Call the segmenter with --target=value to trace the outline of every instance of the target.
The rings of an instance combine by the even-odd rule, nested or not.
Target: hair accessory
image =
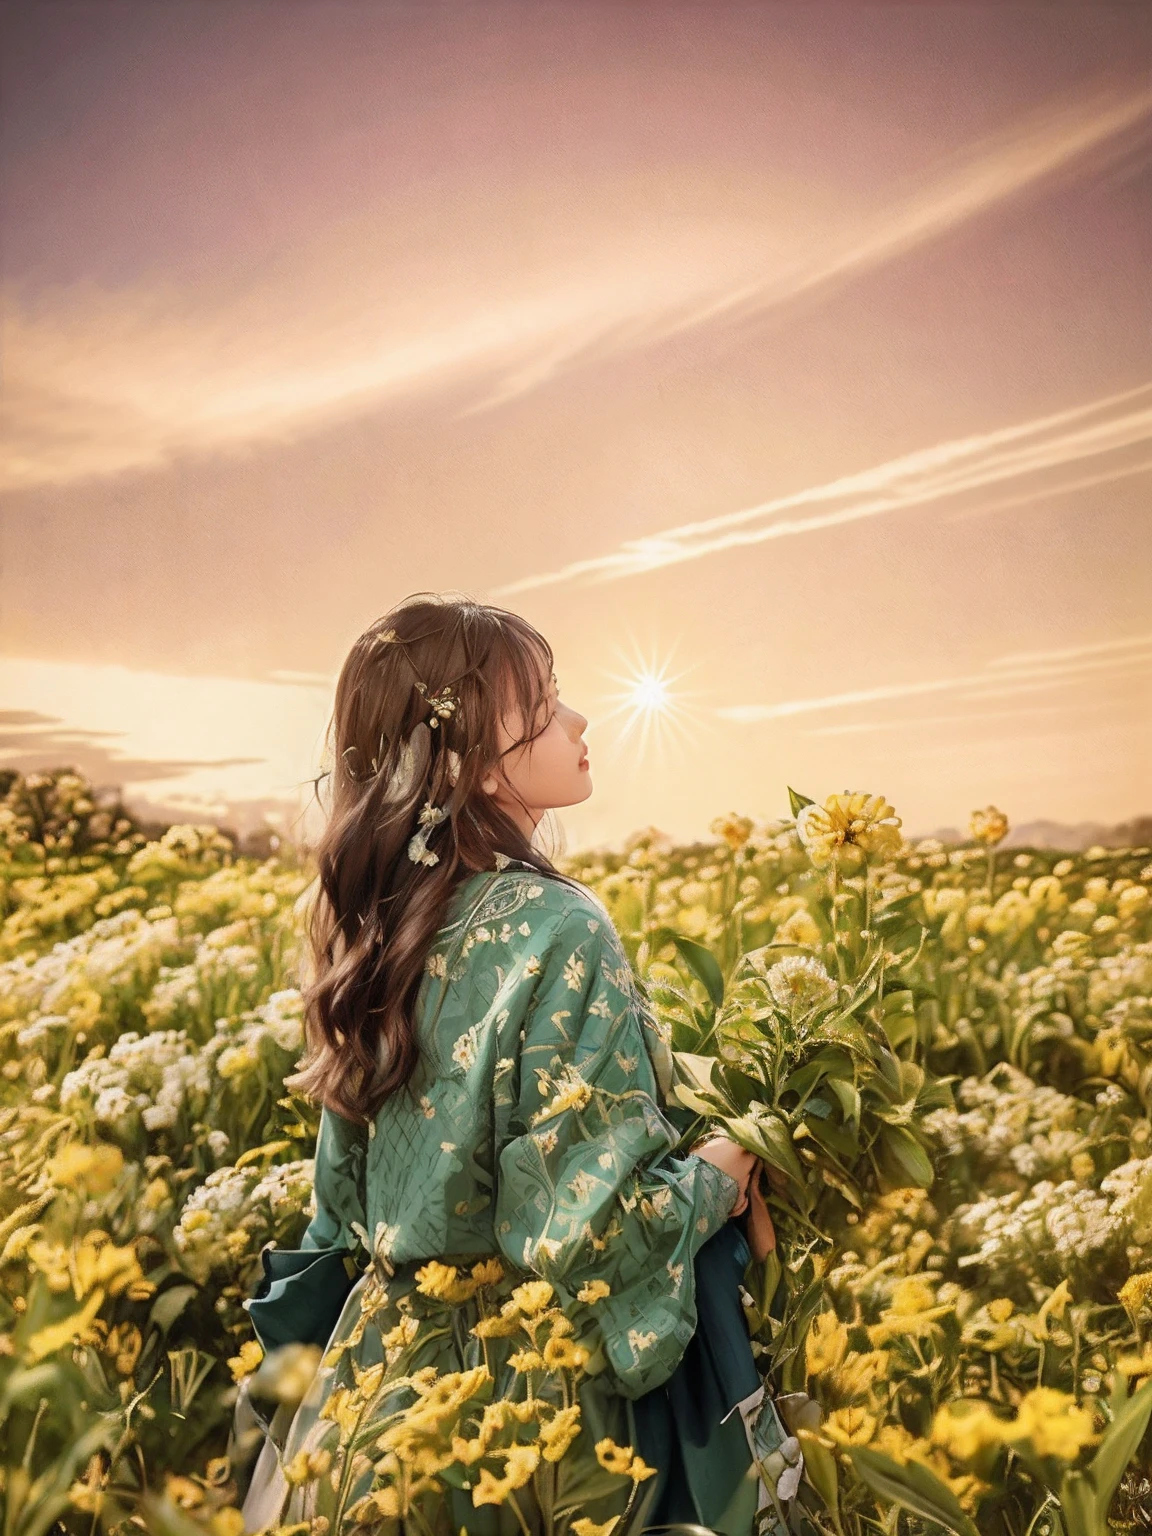
[[[447,818],[447,812],[441,808],[433,806],[430,800],[425,802],[419,814],[419,829],[408,843],[408,857],[415,863],[429,865],[433,865],[439,862],[439,856],[427,848],[426,841],[429,831]]]
[[[450,684],[438,693],[428,695],[426,685],[418,681],[415,686],[430,706],[432,711],[427,723],[431,729],[437,729],[441,719],[447,719],[453,715],[458,703]]]

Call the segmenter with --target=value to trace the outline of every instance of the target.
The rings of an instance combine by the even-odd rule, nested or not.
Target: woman
[[[756,1159],[722,1134],[681,1153],[668,1105],[670,1044],[639,989],[606,910],[587,888],[560,875],[531,841],[546,811],[585,800],[592,790],[581,715],[560,700],[548,642],[518,615],[466,600],[418,594],[360,636],[342,668],[335,697],[331,813],[318,851],[319,889],[308,919],[312,969],[305,991],[308,1055],[290,1084],[323,1105],[315,1163],[315,1213],[298,1250],[265,1249],[263,1282],[247,1306],[263,1346],[309,1341],[326,1349],[304,1401],[270,1420],[243,1507],[247,1531],[312,1520],[314,1536],[363,1524],[451,1536],[639,1530],[653,1518],[712,1518],[727,1536],[747,1536],[761,1493],[741,1412],[758,1382],[739,1308],[738,1280],[750,1249],[733,1216],[747,1215],[759,1251],[773,1242]],[[702,1425],[680,1432],[676,1402],[689,1414],[711,1405]],[[254,1407],[241,1393],[236,1442]]]

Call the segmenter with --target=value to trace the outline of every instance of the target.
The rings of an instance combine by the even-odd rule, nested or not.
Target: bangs
[[[505,709],[517,706],[523,726],[520,744],[533,740],[543,732],[548,722],[547,706],[554,662],[553,652],[544,637],[523,619],[510,615],[503,620],[500,670]]]

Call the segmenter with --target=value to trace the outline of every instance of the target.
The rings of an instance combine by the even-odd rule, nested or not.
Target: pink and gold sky
[[[524,612],[552,641],[564,697],[586,714],[595,794],[562,817],[571,846],[613,841],[643,824],[694,837],[722,810],[787,815],[789,784],[815,798],[846,788],[885,793],[917,836],[994,801],[1015,821],[1114,822],[1152,810],[1152,9],[1125,4],[685,3],[669,0],[409,4],[283,0],[44,0],[5,12],[0,88],[4,452],[0,603],[0,759],[24,769],[70,761],[144,811],[250,826],[308,803],[339,664],[359,630],[411,590],[457,590]],[[676,678],[678,729],[629,729],[617,696],[641,662]]]

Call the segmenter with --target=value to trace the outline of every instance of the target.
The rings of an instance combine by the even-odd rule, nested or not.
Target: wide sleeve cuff
[[[290,1342],[326,1345],[355,1282],[351,1248],[287,1249],[268,1247],[261,1252],[263,1274],[253,1295],[244,1301],[258,1339],[266,1352]]]

